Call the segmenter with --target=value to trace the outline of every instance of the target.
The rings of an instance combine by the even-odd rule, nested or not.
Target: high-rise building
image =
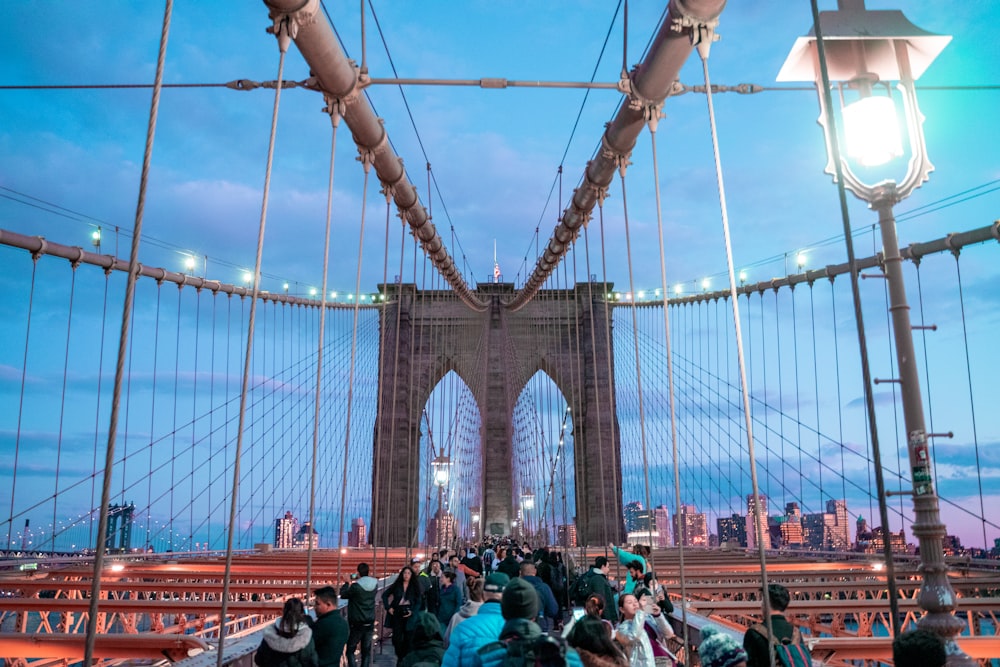
[[[798,503],[794,502],[790,502],[786,504],[784,520],[780,523],[780,535],[781,545],[785,547],[798,548],[803,547],[803,539],[802,516]]]
[[[626,532],[636,532],[648,530],[647,515],[640,501],[633,501],[626,504],[623,509]]]
[[[747,496],[747,516],[746,520],[747,548],[752,550],[758,548],[757,527],[757,512],[755,505],[754,496],[751,494]],[[770,535],[768,529],[768,509],[767,496],[760,495],[760,514],[763,531],[760,541],[766,550],[771,548],[770,539]]]
[[[293,547],[297,549],[308,549],[311,545],[313,549],[319,548],[319,542],[320,536],[318,532],[311,526],[310,522],[306,521],[301,524],[299,529],[295,534],[293,542]]]
[[[577,536],[576,527],[574,523],[562,524],[558,526],[557,533],[557,541],[558,545],[567,548],[575,548],[577,545]]]
[[[669,534],[670,518],[668,508],[664,505],[660,505],[653,509],[654,520],[658,538],[656,542],[656,546],[662,548],[669,546]]]
[[[453,514],[443,509],[439,509],[432,518],[428,520],[426,536],[428,545],[441,547],[452,545],[456,537],[457,521]]]
[[[831,538],[831,545],[834,550],[845,551],[849,549],[851,543],[846,500],[828,500],[826,506],[827,513],[834,516],[834,523],[833,534]]]
[[[275,521],[275,526],[274,547],[278,549],[289,549],[294,547],[294,538],[298,529],[298,521],[290,511],[286,511],[284,517],[280,518]]]
[[[746,517],[739,514],[733,514],[729,517],[720,517],[717,521],[718,537],[720,544],[738,545],[745,548],[747,544],[746,521]]]
[[[356,517],[352,521],[351,529],[348,535],[348,547],[359,548],[366,545],[367,541],[366,530],[366,525],[364,519],[360,517]]]
[[[682,540],[683,546],[695,546],[708,547],[708,535],[706,515],[698,512],[696,505],[680,505],[680,513],[673,515],[673,525],[675,540]]]

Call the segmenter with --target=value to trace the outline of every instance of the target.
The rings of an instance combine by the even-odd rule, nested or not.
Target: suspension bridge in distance
[[[1000,221],[956,219],[960,232],[909,244],[896,257],[872,228],[847,237],[865,253],[819,267],[797,254],[777,278],[756,279],[730,268],[725,283],[634,285],[632,261],[609,272],[604,207],[617,175],[627,204],[626,174],[638,135],[655,127],[682,64],[712,32],[724,1],[671,2],[641,62],[618,86],[625,96],[544,247],[535,242],[537,263],[512,282],[468,279],[429,215],[365,91],[370,82],[347,57],[317,2],[267,1],[281,53],[274,105],[278,113],[285,53],[295,45],[311,71],[303,87],[323,94],[334,130],[347,124],[364,172],[363,200],[374,175],[384,196],[362,208],[361,219],[384,216],[380,280],[354,287],[329,289],[303,289],[271,280],[258,264],[239,281],[193,262],[182,271],[138,261],[144,182],[134,232],[115,231],[114,241],[134,241],[132,255],[108,253],[112,234],[98,230],[89,251],[67,239],[0,229],[0,265],[6,278],[0,372],[9,497],[0,532],[0,659],[12,667],[166,660],[177,665],[244,664],[287,599],[345,581],[360,561],[372,563],[378,577],[391,577],[417,553],[507,536],[560,551],[577,571],[626,541],[652,547],[651,565],[675,602],[676,648],[695,659],[700,628],[710,621],[737,636],[762,617],[761,581],[784,583],[793,596],[787,615],[804,633],[816,659],[835,667],[891,663],[891,634],[930,621],[969,659],[994,666],[1000,654],[1000,524],[989,509],[1000,496],[994,465],[1000,413],[989,408],[995,395],[995,315],[988,297],[995,287]],[[913,369],[927,407],[927,433],[908,429],[903,367]],[[915,354],[900,361],[897,315],[910,312]],[[901,304],[888,283],[900,264],[912,305]],[[922,523],[915,507],[933,497],[941,523]],[[655,235],[630,236],[627,205],[622,213],[626,243],[653,244]],[[263,245],[271,166],[270,154],[259,238]]]

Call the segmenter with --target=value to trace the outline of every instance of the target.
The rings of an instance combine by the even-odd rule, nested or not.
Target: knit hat
[[[501,601],[502,616],[506,620],[515,619],[525,619],[532,620],[537,617],[540,606],[539,596],[531,584],[519,577],[513,579],[504,589]]]
[[[707,625],[701,629],[701,643],[698,647],[698,652],[703,667],[732,667],[748,659],[747,653],[737,641],[717,627],[712,625]]]
[[[486,577],[484,585],[484,592],[489,593],[502,593],[510,580],[509,576],[500,572],[495,572]]]

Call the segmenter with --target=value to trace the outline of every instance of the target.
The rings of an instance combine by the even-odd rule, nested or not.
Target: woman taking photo
[[[417,577],[411,567],[405,566],[401,570],[393,582],[382,594],[382,601],[386,611],[386,620],[385,625],[392,630],[392,643],[396,656],[398,666],[410,648],[413,633],[416,627],[416,615],[421,609],[422,590]]]
[[[655,662],[660,667],[673,667],[677,661],[676,656],[667,649],[667,640],[674,636],[674,630],[667,621],[666,616],[650,589],[640,586],[634,591],[641,610],[645,614],[644,630],[650,642]]]
[[[622,645],[632,667],[656,667],[657,664],[651,643],[645,629],[646,619],[655,614],[654,623],[660,632],[666,633],[671,632],[660,610],[652,601],[652,596],[646,596],[648,612],[643,610],[636,595],[628,593],[620,595],[619,602],[619,613],[621,620],[616,628],[615,639]],[[655,612],[648,607],[655,607]]]

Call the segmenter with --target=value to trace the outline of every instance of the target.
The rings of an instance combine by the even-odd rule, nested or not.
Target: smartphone
[[[572,613],[575,620],[579,620],[583,616],[585,615],[585,609],[581,608],[575,608]]]

